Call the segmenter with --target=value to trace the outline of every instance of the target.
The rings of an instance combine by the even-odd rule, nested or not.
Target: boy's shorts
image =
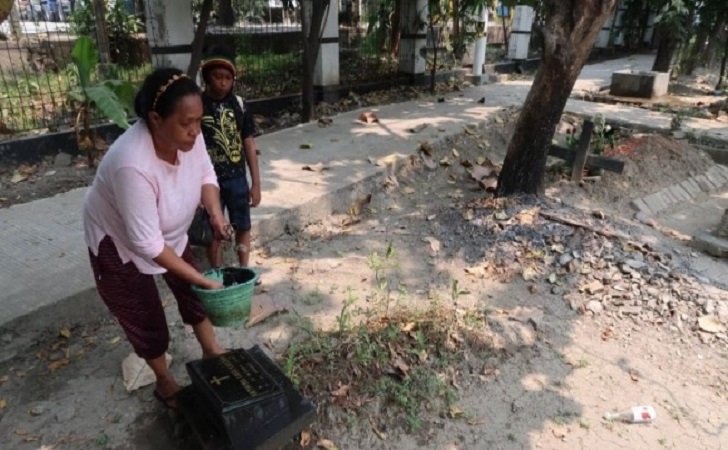
[[[250,231],[251,227],[249,195],[249,187],[246,177],[238,177],[222,180],[218,180],[220,191],[220,195],[223,212],[227,210],[230,223],[235,227],[236,231]]]

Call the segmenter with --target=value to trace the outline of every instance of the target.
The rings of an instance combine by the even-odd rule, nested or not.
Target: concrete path
[[[461,132],[464,125],[481,123],[502,106],[522,104],[530,86],[529,82],[513,82],[472,88],[450,95],[445,103],[423,100],[372,108],[380,118],[379,123],[365,125],[356,121],[360,112],[349,112],[335,117],[332,126],[321,128],[315,123],[284,130],[260,137],[257,141],[262,153],[263,204],[253,212],[254,232],[258,243],[266,242],[328,216],[333,212],[345,212],[352,201],[368,191],[367,186],[385,169],[371,162],[392,155],[411,155],[421,140],[435,141]],[[96,298],[81,229],[80,210],[85,189],[79,189],[53,197],[0,210],[0,325],[34,326],[50,319],[62,320],[104,313],[101,303]],[[597,90],[609,84],[612,71],[625,68],[644,70],[650,68],[653,56],[634,56],[584,67],[574,92]],[[584,114],[602,113],[610,119],[625,119],[635,124],[669,128],[670,116],[622,107],[569,100],[567,111]],[[725,137],[728,130],[714,128],[709,121],[690,121],[709,135]],[[325,163],[330,170],[311,172],[302,170],[302,166]],[[408,130],[421,123],[430,125],[415,135]],[[484,96],[487,103],[478,105],[477,100]],[[310,144],[311,149],[301,149],[301,144]]]

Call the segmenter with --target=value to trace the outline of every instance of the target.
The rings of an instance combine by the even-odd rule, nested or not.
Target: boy
[[[232,93],[236,74],[233,56],[225,48],[217,48],[212,50],[202,64],[201,73],[205,88],[202,96],[204,112],[202,120],[202,133],[218,179],[223,209],[227,209],[230,223],[235,227],[236,250],[241,267],[247,267],[249,263],[251,235],[250,207],[257,207],[261,200],[260,176],[254,139],[256,127],[241,98]],[[215,240],[207,249],[208,258],[212,267],[220,267],[222,263],[222,242]],[[251,182],[249,187],[246,173],[246,162],[250,170]]]

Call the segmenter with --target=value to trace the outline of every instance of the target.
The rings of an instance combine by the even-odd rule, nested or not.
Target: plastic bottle
[[[608,412],[603,415],[605,420],[619,421],[627,423],[651,423],[656,417],[656,410],[651,406],[635,406],[628,410],[617,412]]]

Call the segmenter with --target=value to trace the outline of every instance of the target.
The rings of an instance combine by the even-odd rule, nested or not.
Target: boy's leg
[[[250,254],[251,234],[249,230],[247,231],[240,231],[236,232],[236,249],[239,262],[241,267],[248,267]]]
[[[236,251],[240,265],[246,268],[249,263],[251,235],[250,233],[251,227],[249,196],[249,189],[246,177],[234,178],[234,185],[230,187],[231,196],[229,204],[227,203],[230,222],[235,228]]]

